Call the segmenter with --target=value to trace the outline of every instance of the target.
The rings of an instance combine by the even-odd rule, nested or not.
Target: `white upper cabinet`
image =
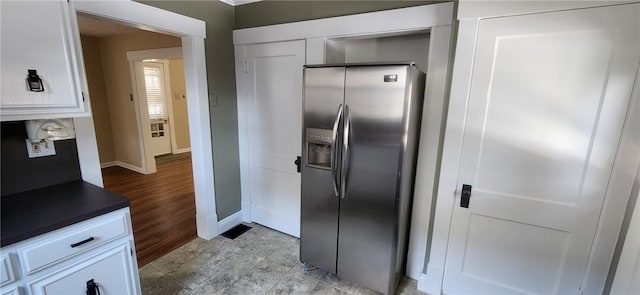
[[[75,12],[70,7],[67,1],[0,1],[1,51],[1,80],[0,117],[2,121],[67,117],[90,116],[88,96],[84,90],[86,85]],[[29,70],[34,70],[38,77],[33,78],[36,85],[30,90],[28,79]],[[38,78],[42,83],[38,87]]]

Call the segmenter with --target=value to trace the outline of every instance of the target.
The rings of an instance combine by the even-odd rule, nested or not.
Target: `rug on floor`
[[[189,157],[189,153],[182,153],[178,154],[170,154],[158,156],[155,158],[156,162],[156,164],[160,164],[169,162],[181,159],[187,158]]]

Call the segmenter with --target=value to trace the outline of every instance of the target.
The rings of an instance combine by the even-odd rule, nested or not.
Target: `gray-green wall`
[[[240,210],[241,206],[239,159],[238,152],[237,105],[235,77],[234,50],[232,36],[232,32],[234,24],[234,7],[215,0],[206,1],[137,1],[142,3],[201,20],[206,21],[206,32],[205,47],[208,88],[209,93],[218,96],[218,104],[210,108],[213,145],[213,153],[217,217],[221,220]]]
[[[427,1],[423,0],[403,1],[370,1],[365,0],[355,1],[312,1],[308,0],[300,1],[285,1],[268,0],[237,6],[235,8],[235,28],[237,29],[307,20],[339,16],[376,11],[436,3],[445,1]]]
[[[213,145],[214,175],[215,179],[217,216],[219,221],[241,210],[241,196],[238,148],[237,105],[234,54],[232,31],[236,29],[354,14],[435,3],[444,1],[427,1],[423,0],[405,1],[280,1],[268,0],[234,7],[216,0],[177,0],[171,1],[135,0],[142,3],[205,21],[207,33],[205,41],[205,52],[207,61],[208,89],[210,94],[218,95],[218,104],[210,108]]]

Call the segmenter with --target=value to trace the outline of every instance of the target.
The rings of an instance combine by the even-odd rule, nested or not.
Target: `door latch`
[[[467,208],[469,207],[469,205],[471,194],[472,186],[467,184],[463,184],[462,189],[461,196],[460,207]]]
[[[296,161],[295,159],[294,163],[297,167],[297,172],[300,173],[301,171],[301,156],[297,156]]]

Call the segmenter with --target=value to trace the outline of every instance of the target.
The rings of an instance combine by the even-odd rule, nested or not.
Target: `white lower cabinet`
[[[93,249],[100,245],[110,242],[120,237],[124,237],[131,232],[128,228],[127,215],[117,214],[108,218],[104,217],[88,221],[80,228],[65,233],[61,233],[49,239],[19,248],[18,252],[23,270],[27,274],[35,273],[58,262]]]
[[[103,295],[134,295],[141,294],[129,208],[124,208],[96,217],[1,248],[0,252],[2,275],[0,295],[10,294],[23,295],[35,294],[84,295],[98,294]]]
[[[15,281],[15,278],[12,266],[10,259],[8,255],[4,254],[0,256],[0,286],[3,286],[11,283]]]
[[[103,295],[116,294],[136,294],[136,288],[132,280],[131,268],[132,264],[131,259],[131,249],[128,242],[88,258],[65,270],[42,278],[36,281],[28,283],[28,288],[31,294],[93,294],[99,294]]]

